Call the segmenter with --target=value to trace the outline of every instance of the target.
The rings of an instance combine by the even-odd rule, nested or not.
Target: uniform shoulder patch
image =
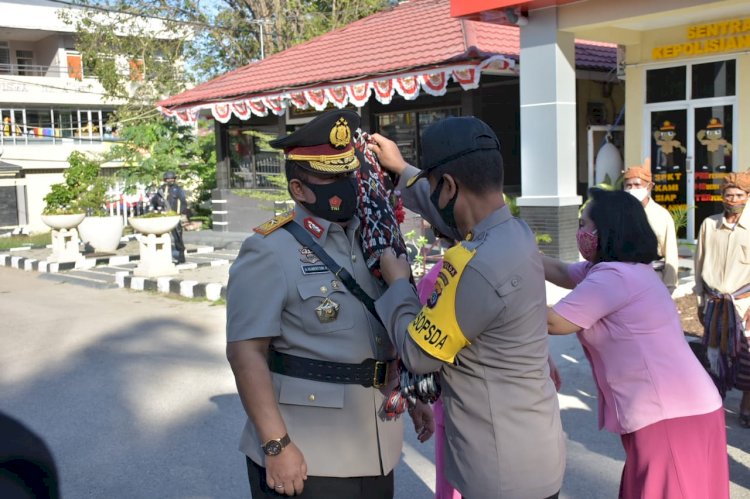
[[[257,233],[266,236],[281,227],[293,220],[295,215],[295,211],[291,211],[275,217],[265,222],[259,226],[252,229]]]

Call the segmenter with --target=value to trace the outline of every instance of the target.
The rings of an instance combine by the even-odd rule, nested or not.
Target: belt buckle
[[[375,361],[375,367],[373,377],[373,388],[379,389],[383,387],[387,382],[388,362],[380,361]],[[378,374],[380,369],[384,369],[383,376],[383,382],[379,382],[379,378]]]

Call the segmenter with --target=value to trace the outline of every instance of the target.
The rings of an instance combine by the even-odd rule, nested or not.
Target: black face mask
[[[332,222],[344,222],[352,218],[356,212],[357,204],[357,182],[355,177],[352,175],[328,184],[312,184],[300,179],[300,181],[314,193],[317,200],[313,203],[299,202],[304,206],[313,214],[316,216]]]
[[[456,229],[457,225],[455,218],[454,208],[458,193],[458,185],[456,185],[456,191],[453,197],[452,197],[444,208],[439,208],[439,199],[444,183],[444,177],[441,177],[437,184],[435,189],[430,196],[430,201],[437,210],[443,221],[451,228]]]

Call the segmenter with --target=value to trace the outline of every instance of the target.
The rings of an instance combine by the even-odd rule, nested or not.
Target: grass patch
[[[0,237],[0,250],[7,250],[7,249],[25,246],[39,246],[43,247],[51,244],[51,233],[43,233],[26,236],[24,235],[5,237]]]

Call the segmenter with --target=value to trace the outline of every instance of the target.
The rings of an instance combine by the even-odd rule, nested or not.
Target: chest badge
[[[304,263],[308,263],[312,264],[320,261],[318,257],[308,248],[303,246],[299,249],[300,255],[301,253],[300,261]]]
[[[325,298],[317,308],[316,306],[315,312],[317,316],[320,323],[329,323],[334,321],[337,319],[340,307],[340,305],[329,298]]]

